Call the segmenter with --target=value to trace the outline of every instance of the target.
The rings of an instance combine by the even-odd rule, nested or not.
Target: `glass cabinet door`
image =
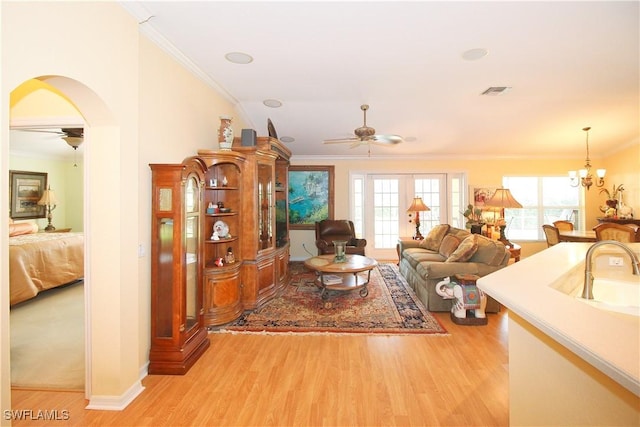
[[[269,164],[258,164],[258,189],[259,211],[259,249],[266,249],[272,247],[273,241],[273,227],[272,223],[273,219],[273,179],[272,166]]]
[[[199,212],[200,208],[199,204],[200,196],[200,192],[198,182],[194,176],[187,179],[185,190],[185,232],[186,280],[186,329],[189,330],[198,323],[198,297],[197,293],[198,285],[198,261],[200,221]]]

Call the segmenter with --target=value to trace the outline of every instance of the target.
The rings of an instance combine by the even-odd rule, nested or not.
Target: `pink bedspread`
[[[9,263],[10,285],[10,304],[13,305],[35,297],[39,292],[69,283],[84,277],[84,238],[83,233],[36,233],[10,237],[9,241],[10,257]]]

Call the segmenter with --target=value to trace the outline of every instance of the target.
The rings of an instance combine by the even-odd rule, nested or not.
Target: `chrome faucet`
[[[585,268],[585,277],[582,298],[587,299],[594,299],[592,290],[594,278],[592,272],[592,255],[595,249],[606,244],[611,244],[622,248],[630,257],[632,266],[633,274],[640,276],[640,261],[636,255],[629,247],[618,241],[612,240],[603,240],[597,242],[590,247],[586,253]]]

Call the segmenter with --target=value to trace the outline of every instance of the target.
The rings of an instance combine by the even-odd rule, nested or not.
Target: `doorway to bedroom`
[[[56,229],[45,232],[49,222],[47,218],[11,219],[17,222],[36,224],[34,235],[23,235],[22,240],[42,239],[42,243],[22,242],[18,236],[9,238],[10,252],[16,244],[21,248],[33,247],[43,259],[43,265],[37,267],[32,261],[24,279],[17,280],[18,270],[11,261],[9,267],[11,302],[10,314],[11,382],[13,388],[85,391],[86,366],[84,272],[84,139],[68,138],[67,129],[84,129],[84,119],[80,113],[62,93],[38,80],[28,80],[12,92],[10,107],[9,170],[46,173],[46,187],[54,192],[55,199],[51,211],[51,225]],[[14,283],[24,283],[34,289],[14,296]],[[59,248],[74,245],[72,251],[58,253]],[[43,249],[45,244],[52,245],[50,250]],[[53,259],[45,258],[48,253]]]

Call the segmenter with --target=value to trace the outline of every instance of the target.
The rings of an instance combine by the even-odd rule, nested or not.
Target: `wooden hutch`
[[[151,326],[150,374],[184,374],[209,345],[206,327],[222,325],[236,319],[246,310],[255,309],[279,294],[289,280],[288,177],[290,151],[275,138],[259,137],[255,146],[241,146],[241,140],[236,140],[232,151],[199,150],[197,156],[189,157],[179,164],[150,164],[152,172]]]
[[[290,279],[289,263],[290,251],[288,217],[288,172],[291,153],[279,140],[269,137],[258,137],[254,146],[242,146],[240,137],[234,140],[233,150],[243,154],[247,159],[246,168],[243,175],[245,189],[253,189],[252,194],[247,190],[243,202],[243,220],[242,259],[243,303],[245,309],[255,309],[279,294]]]

